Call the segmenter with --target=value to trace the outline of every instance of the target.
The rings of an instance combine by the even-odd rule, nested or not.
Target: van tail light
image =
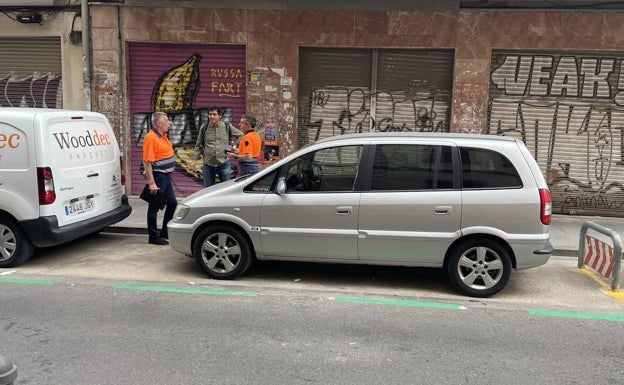
[[[56,200],[56,195],[54,189],[54,185],[52,173],[51,169],[48,167],[38,167],[37,170],[38,192],[39,198],[39,205],[46,205],[51,204]]]
[[[550,225],[551,221],[552,213],[552,200],[550,192],[548,189],[539,189],[540,201],[540,218],[541,222],[545,225]]]
[[[126,181],[126,177],[124,171],[123,160],[121,156],[119,157],[120,161],[121,179],[121,184],[122,186],[125,185]]]

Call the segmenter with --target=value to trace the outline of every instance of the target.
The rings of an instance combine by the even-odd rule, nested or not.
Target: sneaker
[[[159,237],[160,238],[149,239],[148,243],[150,244],[157,245],[168,245],[169,243],[168,241],[164,239]]]

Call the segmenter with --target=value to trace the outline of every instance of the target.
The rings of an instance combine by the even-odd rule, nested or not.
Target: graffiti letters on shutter
[[[555,212],[568,213],[606,214],[624,216],[624,198],[623,194],[624,166],[622,159],[622,129],[624,125],[624,82],[622,70],[624,56],[602,53],[580,54],[540,54],[495,52],[492,59],[490,90],[488,131],[492,134],[521,137],[538,161],[552,188]]]

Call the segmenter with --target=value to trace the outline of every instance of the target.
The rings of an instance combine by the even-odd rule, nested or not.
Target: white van
[[[132,210],[124,193],[125,177],[122,173],[120,150],[114,132],[105,116],[94,112],[53,109],[11,108],[0,108],[0,267],[11,267],[19,265],[29,259],[36,247],[54,246],[98,231],[129,216]]]

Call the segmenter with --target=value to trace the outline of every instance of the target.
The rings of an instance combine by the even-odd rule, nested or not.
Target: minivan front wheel
[[[198,264],[204,272],[214,279],[233,279],[244,273],[250,266],[252,262],[252,257],[251,248],[245,236],[239,231],[231,226],[223,225],[213,225],[202,230],[196,239],[193,250],[193,254]]]
[[[447,272],[452,283],[461,293],[475,297],[489,297],[501,291],[509,281],[512,267],[511,259],[507,251],[496,242],[485,239],[472,239],[458,245],[451,253],[447,265]]]
[[[34,247],[31,242],[20,227],[11,219],[7,217],[0,217],[0,267],[2,268],[15,267],[27,261],[32,255],[34,251]]]

